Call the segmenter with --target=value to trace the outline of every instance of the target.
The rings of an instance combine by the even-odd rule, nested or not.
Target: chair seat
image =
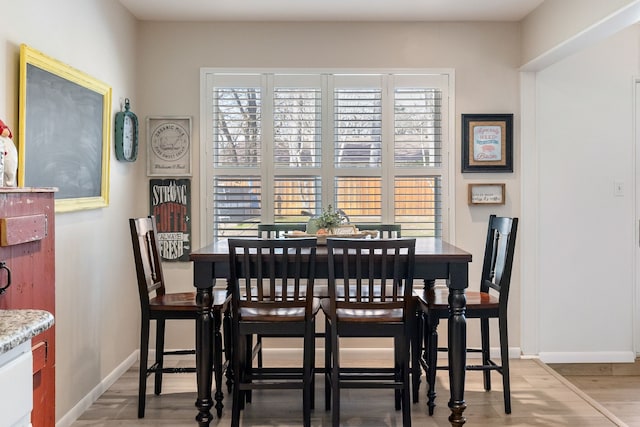
[[[152,311],[162,310],[163,311],[188,311],[197,310],[198,306],[196,302],[196,292],[183,292],[181,293],[170,293],[153,297],[149,299],[149,306]],[[213,291],[213,299],[212,306],[220,306],[226,303],[229,299],[225,290]]]
[[[336,311],[337,320],[339,321],[364,323],[369,322],[373,322],[377,323],[384,322],[403,322],[403,311],[401,308],[395,309],[367,309],[337,308]],[[330,299],[326,298],[321,301],[322,310],[327,314],[330,313]]]
[[[445,310],[449,308],[448,300],[449,292],[448,288],[435,288],[432,293],[427,293],[427,291],[416,291],[414,294],[418,297],[421,304],[426,305],[427,309],[438,310]],[[499,308],[499,298],[493,295],[485,292],[467,290],[465,293],[466,299],[466,305],[467,309],[474,308],[484,309]]]
[[[183,293],[171,293],[150,298],[149,302],[151,310],[193,310],[197,308],[197,305],[195,300],[196,292],[185,292]]]
[[[381,323],[379,322],[396,322],[400,323],[403,322],[403,309],[395,309],[391,310],[381,309],[336,309],[337,321],[356,322],[364,323],[369,322]]]
[[[263,321],[294,322],[299,322],[305,320],[305,307],[285,307],[279,306],[272,308],[264,308],[242,307],[239,308],[239,312],[241,320],[246,321]],[[312,313],[315,315],[320,309],[320,298],[313,298],[312,307]]]

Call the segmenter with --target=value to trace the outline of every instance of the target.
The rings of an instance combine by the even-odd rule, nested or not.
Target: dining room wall
[[[455,116],[453,132],[455,137],[449,162],[455,173],[453,200],[456,205],[450,216],[455,243],[473,253],[475,261],[471,266],[471,286],[476,288],[486,236],[486,224],[490,214],[520,216],[520,174],[518,132],[519,122],[519,100],[520,30],[518,23],[368,23],[304,22],[250,23],[246,22],[208,23],[142,22],[140,26],[138,88],[145,95],[139,111],[143,115],[185,115],[193,117],[194,173],[192,183],[193,247],[208,243],[199,241],[201,223],[200,172],[200,67],[215,67],[332,68],[353,69],[376,68],[410,69],[447,68],[455,71]],[[513,113],[515,117],[515,173],[487,174],[460,174],[460,113]],[[506,184],[507,200],[504,206],[468,206],[467,201],[467,185],[474,182],[501,182]],[[519,260],[515,264],[510,333],[514,347],[519,347]],[[187,263],[173,263],[166,266],[166,276],[178,287],[189,289],[191,285],[191,266]],[[172,343],[188,344],[193,335],[186,325],[173,326],[170,332]],[[469,325],[469,342],[477,341],[476,325]]]
[[[538,281],[531,284],[538,287],[539,325],[539,347],[537,351],[543,361],[552,363],[573,362],[631,362],[636,356],[634,346],[635,254],[637,242],[635,204],[637,190],[634,172],[636,168],[634,129],[634,80],[639,76],[640,27],[636,24],[535,73],[535,143],[537,147],[537,172],[530,177],[537,177],[537,237]]]
[[[638,0],[545,0],[522,21],[522,30],[521,63],[526,64],[541,56],[546,54],[587,29],[597,24],[604,18],[634,5]]]

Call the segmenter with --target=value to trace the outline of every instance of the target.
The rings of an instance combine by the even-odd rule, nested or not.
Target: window
[[[402,223],[404,236],[447,236],[449,210],[449,168],[447,162],[451,144],[448,131],[450,74],[446,73],[334,73],[252,72],[234,73],[212,69],[203,71],[203,106],[201,123],[204,127],[201,153],[203,153],[203,194],[206,241],[240,235],[256,235],[258,222],[306,222],[309,214],[316,214],[329,205],[343,210],[352,222]]]

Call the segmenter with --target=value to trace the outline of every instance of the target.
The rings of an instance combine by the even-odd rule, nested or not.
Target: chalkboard
[[[57,187],[56,212],[103,207],[108,204],[108,190],[111,88],[76,70],[23,45],[21,49],[21,107],[19,149],[19,185],[31,187]]]

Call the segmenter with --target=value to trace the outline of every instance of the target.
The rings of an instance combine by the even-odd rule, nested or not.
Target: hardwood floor
[[[625,426],[640,426],[640,359],[633,363],[579,364],[555,364],[550,366],[578,388],[620,419]]]
[[[479,372],[467,372],[465,397],[468,406],[465,412],[468,426],[611,426],[640,425],[640,376],[622,375],[576,375],[576,370],[566,372],[571,383],[549,367],[536,360],[512,360],[512,414],[504,415],[501,382],[498,374],[494,374],[493,391],[483,391],[481,376]],[[195,374],[169,374],[164,376],[162,396],[152,395],[153,378],[148,379],[147,409],[145,419],[137,419],[137,366],[130,369],[91,406],[71,427],[153,426],[192,427],[197,425],[194,419],[196,412]],[[343,393],[341,413],[342,426],[395,427],[402,425],[401,413],[394,410],[392,392],[381,390],[348,390]],[[301,394],[297,391],[254,391],[253,402],[243,411],[242,426],[299,426],[302,412]],[[421,386],[420,402],[412,405],[413,426],[448,426],[448,378],[446,372],[440,370],[437,381],[437,405],[434,416],[429,417],[426,408],[424,376]],[[318,374],[315,407],[312,417],[313,426],[330,426],[330,413],[324,410],[323,378]],[[225,408],[221,419],[213,422],[210,426],[225,427],[230,425],[231,403],[225,390]],[[580,391],[574,384],[586,391]]]

